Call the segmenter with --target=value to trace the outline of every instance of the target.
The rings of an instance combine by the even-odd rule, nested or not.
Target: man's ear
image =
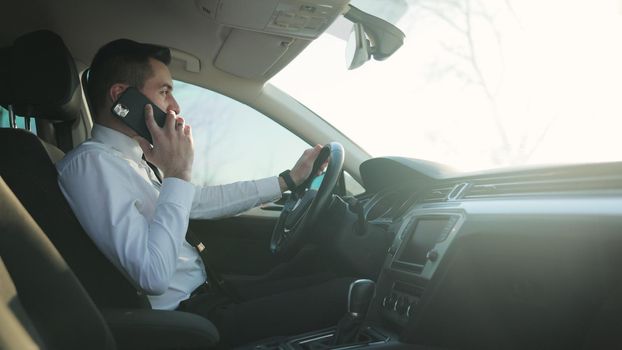
[[[129,86],[128,84],[118,83],[116,83],[111,86],[108,92],[108,98],[110,99],[111,103],[113,103],[118,100],[120,96]]]

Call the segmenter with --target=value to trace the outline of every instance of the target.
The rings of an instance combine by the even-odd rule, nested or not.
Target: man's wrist
[[[297,186],[290,174],[290,170],[286,170],[281,173],[280,173],[278,177],[281,190],[281,192],[284,192],[288,190],[292,191],[292,192],[296,190]]]
[[[278,182],[281,193],[286,192],[288,189],[287,185],[282,177],[278,176],[277,175],[278,181]]]

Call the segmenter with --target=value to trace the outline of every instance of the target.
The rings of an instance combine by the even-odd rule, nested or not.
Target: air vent
[[[496,197],[511,197],[559,194],[559,195],[583,192],[594,193],[594,191],[609,191],[622,188],[622,179],[618,176],[611,177],[585,178],[546,180],[532,180],[474,184],[465,190],[463,196],[464,199],[474,199]]]
[[[460,198],[465,190],[469,187],[469,183],[461,183],[456,185],[455,185],[451,192],[450,192],[448,196],[448,200],[455,200]]]
[[[435,188],[426,193],[422,199],[423,202],[436,202],[451,201],[460,199],[467,188],[468,189],[470,186],[470,184],[465,182],[465,183],[452,184],[445,187],[441,187]]]
[[[429,192],[425,193],[422,199],[423,202],[440,202],[445,201],[447,200],[449,195],[453,190],[455,186],[452,185],[452,186],[436,188],[430,190]]]
[[[469,199],[480,198],[495,196],[509,193],[509,188],[502,189],[498,188],[496,184],[482,184],[480,185],[473,185],[465,195],[465,199]]]

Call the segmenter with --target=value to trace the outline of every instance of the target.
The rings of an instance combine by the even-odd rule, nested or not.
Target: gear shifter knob
[[[348,312],[337,325],[332,343],[334,345],[340,345],[352,343],[356,343],[359,337],[366,314],[375,291],[375,283],[367,279],[360,279],[351,283],[348,296]]]
[[[348,304],[348,312],[354,317],[364,317],[368,309],[373,296],[375,291],[375,283],[368,279],[360,279],[351,283],[349,291]]]

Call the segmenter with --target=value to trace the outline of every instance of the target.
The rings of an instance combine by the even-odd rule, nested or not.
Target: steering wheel
[[[334,189],[340,176],[344,161],[344,150],[342,145],[336,142],[331,142],[323,147],[314,164],[310,177],[297,189],[293,191],[285,203],[271,237],[270,249],[273,254],[281,256],[290,256],[297,252],[305,241],[311,236],[311,230],[322,212],[328,205]],[[329,157],[329,162],[319,189],[312,188],[311,184],[321,166]]]

